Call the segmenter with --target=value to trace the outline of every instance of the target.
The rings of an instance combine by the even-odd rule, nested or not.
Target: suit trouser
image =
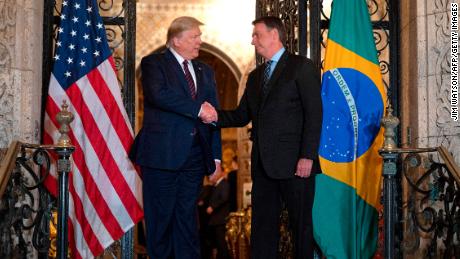
[[[227,225],[223,224],[221,225],[217,225],[209,226],[210,233],[209,233],[212,238],[214,241],[214,245],[217,249],[217,252],[216,259],[231,259],[225,238],[226,230],[226,226]]]
[[[315,183],[314,174],[308,178],[302,178],[295,176],[294,178],[278,180],[269,178],[261,166],[257,166],[257,171],[253,173],[252,202],[251,251],[251,258],[256,259],[273,259],[278,258],[280,219],[283,202],[288,210],[289,220],[289,229],[292,233],[294,248],[294,258],[300,259],[313,258],[314,243],[313,236],[312,216],[311,214],[313,202]]]
[[[148,253],[151,259],[162,259],[166,258],[187,259],[196,259],[200,258],[200,246],[198,230],[197,208],[196,206],[197,200],[202,184],[204,173],[204,163],[200,145],[194,145],[188,159],[181,169],[176,171],[164,170],[142,167],[143,181],[143,191],[144,209],[147,237],[147,247]]]

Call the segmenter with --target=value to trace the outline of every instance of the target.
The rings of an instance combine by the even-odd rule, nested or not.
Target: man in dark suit
[[[143,194],[147,239],[147,248],[150,258],[200,258],[200,250],[197,221],[197,200],[205,173],[210,174],[220,169],[221,150],[220,131],[215,127],[201,123],[204,119],[216,116],[215,111],[205,104],[209,103],[217,107],[216,85],[213,72],[210,67],[193,59],[197,57],[201,43],[201,32],[199,27],[202,23],[191,17],[179,17],[172,22],[167,33],[167,50],[163,53],[149,55],[143,58],[141,63],[144,100],[144,115],[143,126],[136,138],[130,154],[131,159],[141,167],[143,182]]]
[[[233,156],[231,163],[231,169],[228,173],[227,175],[227,179],[230,187],[230,198],[229,196],[230,204],[230,211],[232,212],[237,211],[237,175],[239,166],[238,165],[237,156]]]
[[[208,206],[206,211],[209,215],[208,227],[211,240],[213,240],[214,245],[217,249],[216,259],[230,259],[230,256],[225,238],[226,228],[226,219],[230,212],[230,187],[228,182],[224,173],[222,173],[218,178],[214,184],[214,188],[209,199]]]
[[[288,53],[283,46],[285,39],[285,30],[281,20],[275,17],[263,17],[253,21],[252,43],[257,51],[267,62],[253,70],[248,77],[246,88],[238,106],[234,111],[218,111],[218,125],[222,127],[240,127],[252,122],[251,140],[253,141],[251,164],[253,185],[252,192],[251,256],[255,259],[262,258],[266,259],[277,258],[279,235],[280,212],[284,203],[288,211],[291,231],[293,235],[295,258],[313,258],[313,237],[311,213],[315,186],[314,175],[320,172],[317,150],[319,143],[322,119],[322,108],[319,76],[312,62],[304,57]]]
[[[209,181],[204,181],[205,185],[203,186],[199,196],[197,204],[198,206],[199,230],[200,241],[201,251],[201,258],[206,259],[211,258],[212,252],[212,238],[210,234],[208,223],[209,221],[209,215],[207,212],[208,204],[214,188],[214,184]]]

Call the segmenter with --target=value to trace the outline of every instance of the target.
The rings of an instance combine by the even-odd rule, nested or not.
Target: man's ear
[[[172,39],[172,43],[174,47],[176,47],[180,45],[180,41],[177,37],[173,37]]]
[[[279,40],[280,39],[279,34],[277,29],[273,28],[271,31],[273,39],[275,40]]]

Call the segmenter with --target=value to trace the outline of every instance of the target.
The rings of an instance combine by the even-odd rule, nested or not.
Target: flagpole
[[[384,220],[384,258],[390,259],[394,257],[394,243],[395,229],[396,207],[395,195],[396,191],[396,178],[397,168],[396,164],[398,156],[398,152],[392,152],[398,148],[395,139],[396,134],[395,129],[399,124],[399,119],[392,114],[393,109],[389,103],[386,116],[382,118],[381,122],[384,129],[384,143],[383,147],[380,151],[380,153],[383,158],[384,163],[383,170],[383,190]]]
[[[58,215],[57,238],[57,259],[63,259],[67,258],[68,252],[68,225],[67,223],[69,207],[69,191],[68,176],[71,168],[70,155],[74,152],[75,148],[72,144],[68,135],[70,129],[69,125],[73,120],[73,114],[67,111],[68,106],[65,99],[61,107],[63,109],[56,115],[56,119],[60,125],[59,131],[61,134],[57,144],[54,149],[54,152],[58,154],[58,158],[57,165],[59,194],[58,195]]]
[[[123,100],[131,125],[135,125],[135,77],[133,71],[135,71],[135,54],[136,18],[136,2],[133,0],[126,1],[126,7],[124,19],[125,30],[132,33],[126,33],[126,42],[124,50],[125,55],[124,68],[124,85],[125,89],[124,91]],[[134,256],[134,226],[124,234],[120,240],[121,246],[121,259],[132,259]]]

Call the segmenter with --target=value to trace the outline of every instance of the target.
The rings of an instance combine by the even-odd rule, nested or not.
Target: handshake
[[[201,109],[199,114],[198,115],[198,116],[203,122],[204,123],[208,124],[217,122],[218,118],[218,115],[216,110],[210,103],[206,102],[205,102],[201,105]]]

